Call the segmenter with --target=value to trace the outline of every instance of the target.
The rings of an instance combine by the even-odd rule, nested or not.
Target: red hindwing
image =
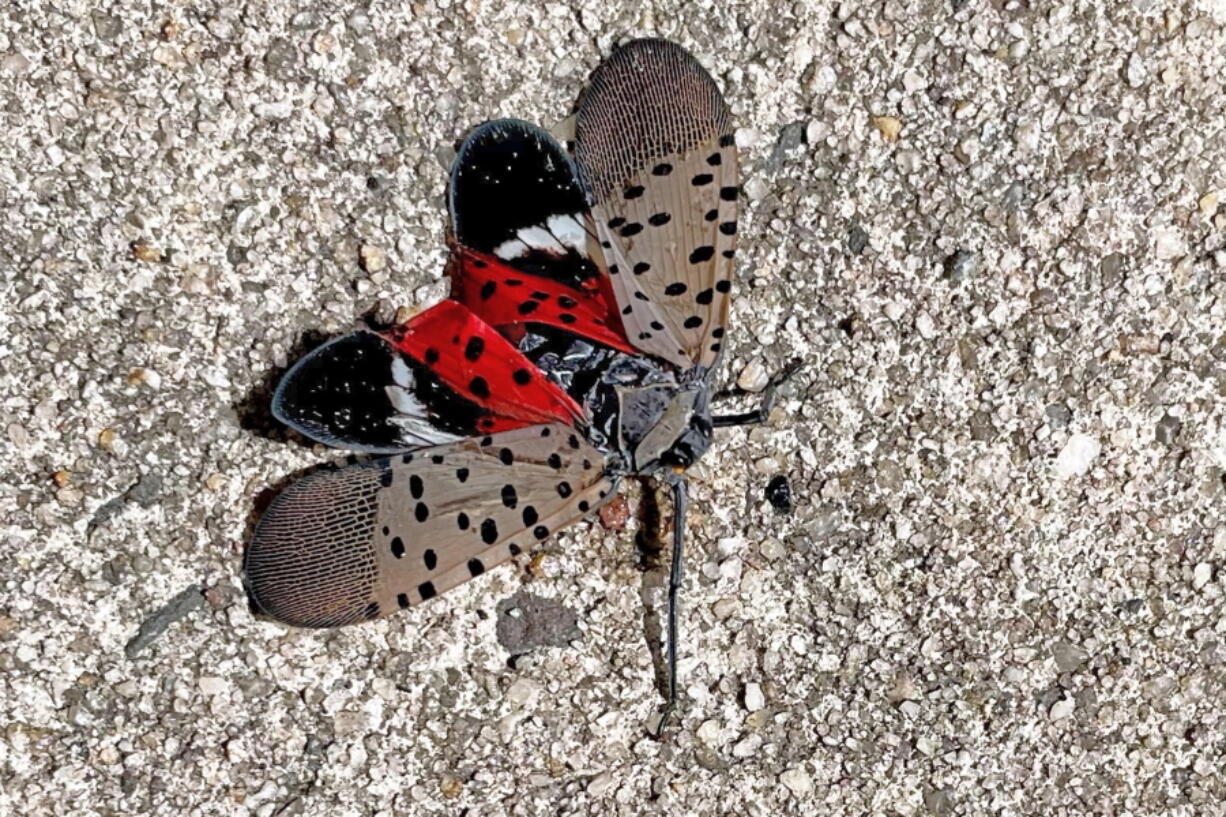
[[[491,256],[461,246],[455,248],[449,271],[452,278],[452,297],[462,303],[489,325],[504,328],[531,323],[546,324],[630,354],[639,353],[625,338],[607,286],[593,279],[585,289],[578,289],[545,277],[524,273]]]
[[[427,366],[450,388],[493,413],[492,423],[481,422],[482,430],[497,431],[537,423],[560,422],[572,425],[583,416],[582,409],[565,391],[551,381],[526,357],[491,326],[463,304],[455,300],[446,300],[419,314],[405,324],[389,331],[386,336],[399,350]]]

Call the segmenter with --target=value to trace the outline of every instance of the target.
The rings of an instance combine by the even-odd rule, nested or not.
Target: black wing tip
[[[279,422],[311,439],[329,446],[367,453],[395,453],[406,448],[396,439],[395,428],[388,423],[368,440],[358,440],[339,425],[339,419],[333,425],[321,418],[339,418],[343,413],[355,411],[355,403],[360,404],[371,421],[384,414],[386,420],[392,416],[392,409],[383,389],[390,382],[391,364],[396,353],[383,337],[371,331],[362,330],[332,339],[303,356],[283,376],[272,397],[271,412]],[[366,393],[357,395],[351,391],[335,393],[337,376],[348,376],[346,386],[360,388]],[[384,401],[386,410],[381,414],[380,398]]]

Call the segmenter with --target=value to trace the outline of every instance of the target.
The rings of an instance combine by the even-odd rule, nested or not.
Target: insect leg
[[[667,623],[667,700],[661,715],[655,737],[662,735],[677,700],[678,595],[682,580],[684,527],[687,504],[687,482],[677,475],[671,482],[674,511],[673,536],[668,598]]]
[[[711,418],[714,427],[728,427],[761,423],[765,421],[774,405],[778,389],[784,385],[796,372],[800,366],[800,359],[795,359],[768,383],[762,394],[761,402],[758,408],[752,411],[729,415],[716,415]],[[734,396],[736,392],[716,394],[717,398],[721,397]]]

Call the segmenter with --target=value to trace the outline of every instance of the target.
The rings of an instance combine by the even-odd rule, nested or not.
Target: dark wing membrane
[[[469,134],[459,150],[452,169],[449,191],[449,205],[455,239],[459,244],[495,257],[524,272],[544,276],[575,287],[592,284],[599,272],[587,255],[588,238],[583,221],[588,208],[569,157],[548,133],[524,121],[505,119],[484,123]]]
[[[699,63],[680,46],[660,40],[638,40],[621,47],[597,68],[577,110],[575,155],[591,202],[592,228],[599,240],[599,260],[608,269],[628,339],[641,350],[681,366],[714,366],[726,326],[736,238],[738,168],[729,110],[716,84]]]
[[[295,626],[332,627],[377,618],[427,600],[537,545],[554,531],[572,523],[606,499],[616,486],[604,473],[604,457],[568,426],[553,424],[528,427],[309,475],[279,494],[259,521],[245,557],[246,580],[253,602],[264,614]]]
[[[362,331],[337,338],[319,347],[298,361],[282,379],[272,401],[273,414],[282,422],[310,438],[327,445],[370,453],[393,453],[419,447],[446,443],[490,429],[490,412],[446,386],[428,367],[400,352],[377,333]]]

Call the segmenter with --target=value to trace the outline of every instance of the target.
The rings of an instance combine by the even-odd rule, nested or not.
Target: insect
[[[306,476],[278,495],[259,521],[244,560],[249,593],[259,610],[292,626],[331,627],[370,620],[422,603],[510,559],[600,507],[628,475],[653,476],[670,486],[674,509],[667,631],[667,698],[660,729],[677,700],[677,607],[687,495],[685,472],[710,446],[714,428],[761,421],[773,400],[775,382],[758,410],[731,416],[712,415],[712,385],[727,327],[737,237],[738,163],[728,106],[712,78],[689,53],[673,43],[652,39],[624,44],[596,69],[577,109],[572,157],[545,131],[519,120],[496,120],[477,127],[464,141],[453,164],[448,197],[451,221],[450,298],[386,332],[360,331],[331,341],[303,358],[286,374],[273,399],[274,414],[292,428],[325,444],[378,455],[367,461]]]

